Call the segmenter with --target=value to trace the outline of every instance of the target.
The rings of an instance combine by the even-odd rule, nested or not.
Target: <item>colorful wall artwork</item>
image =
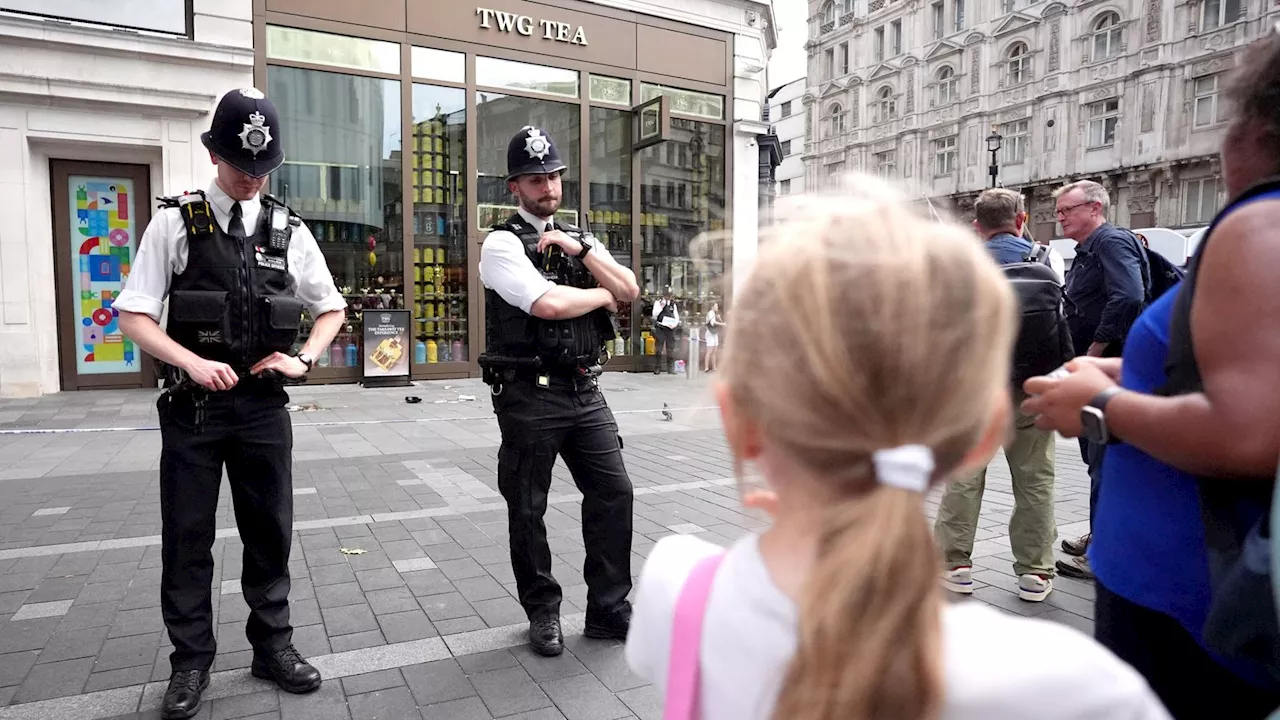
[[[132,260],[136,256],[137,232],[133,211],[134,194],[132,180],[86,176],[72,176],[68,179],[71,217],[71,272],[76,336],[80,343],[76,353],[77,370],[81,375],[135,373],[140,371],[138,352],[133,343],[120,332],[117,310],[111,307],[128,277]]]

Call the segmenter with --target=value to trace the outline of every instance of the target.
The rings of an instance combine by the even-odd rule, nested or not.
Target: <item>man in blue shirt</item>
[[[1031,602],[1042,602],[1051,593],[1054,574],[1053,544],[1057,536],[1053,505],[1055,474],[1053,432],[1035,428],[1035,417],[1023,414],[1017,409],[1026,398],[1017,377],[1011,394],[1014,401],[1015,432],[1004,445],[1005,455],[1009,465],[1015,504],[1009,523],[1009,533],[1019,598]],[[949,485],[941,501],[935,526],[935,535],[944,556],[943,586],[955,593],[969,594],[974,591],[971,558],[985,485],[986,467],[973,475],[957,478]],[[1004,189],[990,189],[982,193],[975,204],[975,229],[986,242],[987,251],[1002,265],[1025,262],[1036,246],[1022,236],[1026,216],[1022,198],[1018,193]]]
[[[1133,234],[1108,222],[1106,216],[1110,203],[1106,190],[1098,183],[1086,180],[1069,184],[1055,192],[1056,215],[1065,236],[1077,242],[1076,256],[1066,282],[1067,311],[1074,348],[1094,357],[1119,357],[1130,328],[1144,308],[1149,288],[1150,270],[1144,249]],[[1093,579],[1093,574],[1085,557],[1091,534],[1077,539],[1062,541],[1063,550],[1076,557],[1057,564],[1059,574],[1080,579]],[[1082,454],[1091,478],[1090,513],[1092,517],[1101,475],[1100,468],[1104,448],[1081,439]]]

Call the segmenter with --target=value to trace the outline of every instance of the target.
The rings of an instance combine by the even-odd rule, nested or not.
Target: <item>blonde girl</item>
[[[834,720],[1019,719],[1160,720],[1169,717],[1140,676],[1084,634],[1057,623],[1016,618],[978,603],[944,605],[935,579],[940,565],[924,511],[925,492],[955,473],[983,465],[999,445],[1009,422],[1009,362],[1016,321],[1015,301],[1005,279],[969,230],[919,217],[907,204],[880,188],[866,196],[806,204],[761,242],[757,268],[738,291],[716,390],[726,434],[739,472],[751,463],[767,485],[772,524],[763,534],[745,537],[728,551],[691,536],[666,537],[654,547],[643,570],[625,655],[632,668],[666,694],[668,720]]]

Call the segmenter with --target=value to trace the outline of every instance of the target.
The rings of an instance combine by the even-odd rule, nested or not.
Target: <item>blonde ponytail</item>
[[[837,500],[826,515],[816,560],[801,599],[798,647],[776,704],[776,720],[932,720],[943,704],[938,561],[919,492],[878,483],[872,460],[881,450],[921,444],[933,457],[932,483],[952,473],[987,428],[1009,382],[1009,361],[1017,319],[1012,289],[969,228],[925,218],[877,179],[860,179],[842,198],[798,198],[791,217],[764,231],[756,266],[737,294],[722,363],[722,377],[736,410],[760,426],[770,448],[825,484]]]
[[[777,720],[922,720],[936,717],[942,705],[943,687],[935,552],[919,493],[880,486],[831,509],[800,609],[799,640],[796,655],[785,679],[773,718]]]

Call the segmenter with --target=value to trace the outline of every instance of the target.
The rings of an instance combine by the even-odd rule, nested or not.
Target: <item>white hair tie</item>
[[[927,489],[935,466],[933,453],[930,448],[922,445],[904,445],[894,448],[884,449],[873,452],[872,459],[877,479],[880,484],[905,490],[924,493]]]

